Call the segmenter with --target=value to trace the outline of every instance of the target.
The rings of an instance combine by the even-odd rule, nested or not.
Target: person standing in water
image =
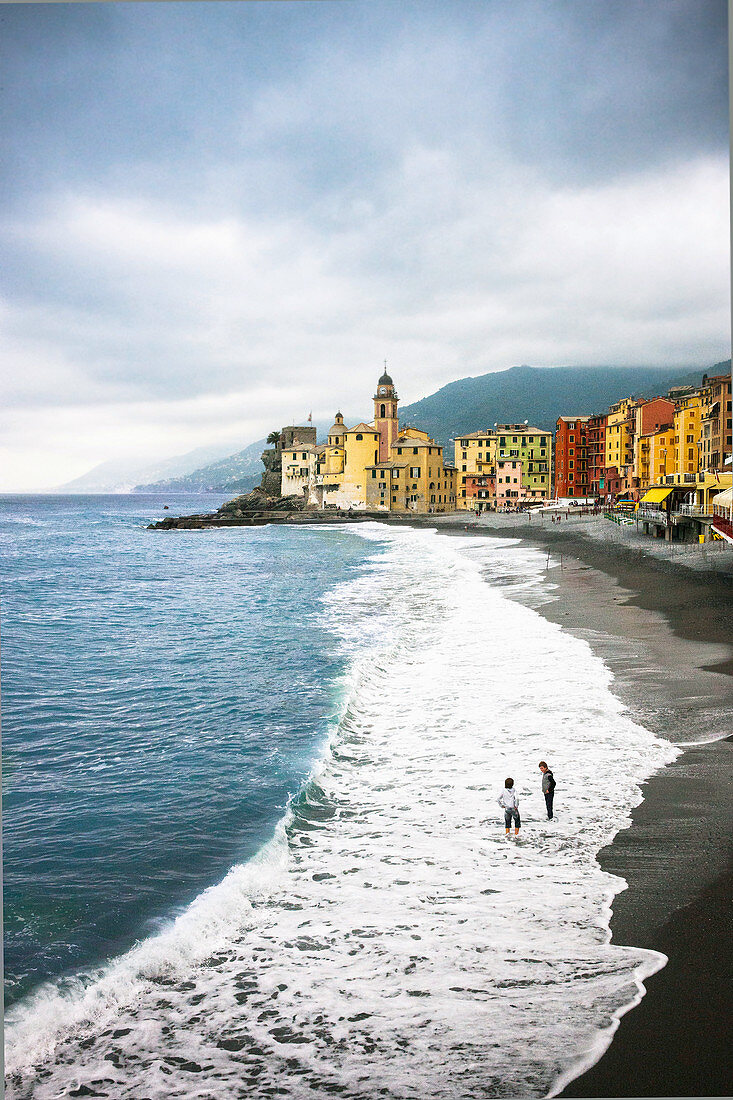
[[[544,760],[539,762],[539,767],[542,773],[542,780],[541,782],[542,792],[545,798],[548,820],[553,820],[553,808],[554,792],[556,785],[552,771],[548,767],[547,763]]]
[[[518,797],[514,787],[514,780],[509,776],[505,781],[505,787],[497,800],[504,809],[506,835],[510,835],[510,827],[513,818],[515,825],[515,836],[519,835],[521,825],[521,821],[518,807],[519,803]]]

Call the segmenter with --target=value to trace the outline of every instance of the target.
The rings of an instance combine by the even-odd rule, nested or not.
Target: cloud
[[[458,377],[519,364],[709,364],[729,354],[728,191],[721,3],[577,3],[465,3],[453,5],[121,5],[85,16],[50,6],[32,20],[14,7],[7,17],[8,144],[14,169],[0,234],[6,260],[0,312],[6,444],[30,470],[32,449],[20,440],[33,422],[45,457],[32,461],[56,483],[105,458],[139,451],[188,450],[231,428],[245,443],[306,410],[327,418],[339,405],[369,413],[372,385],[386,355],[404,401],[414,400]],[[94,76],[91,95],[83,60]]]

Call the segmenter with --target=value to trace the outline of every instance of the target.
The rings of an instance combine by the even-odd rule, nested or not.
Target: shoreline
[[[346,516],[322,515],[315,522],[332,524],[377,521],[390,525],[429,528],[448,535],[517,539],[548,552],[548,578],[557,585],[551,597],[530,603],[539,614],[585,639],[613,672],[615,690],[636,721],[684,749],[676,760],[642,784],[643,801],[632,812],[630,825],[596,856],[602,869],[623,879],[628,885],[611,900],[610,943],[654,950],[668,957],[667,964],[644,980],[645,996],[621,1015],[609,1045],[595,1062],[551,1095],[584,1097],[643,1096],[724,1096],[730,1091],[728,1019],[731,1011],[730,904],[733,864],[730,840],[733,817],[733,737],[725,722],[733,707],[733,547],[677,547],[616,527],[602,517],[572,517],[555,524],[512,514],[475,517],[452,514],[390,517],[360,514]],[[312,515],[259,516],[242,525],[314,523]]]
[[[681,756],[642,784],[643,801],[632,812],[630,825],[596,856],[602,869],[625,880],[627,887],[611,899],[611,943],[654,950],[667,956],[668,963],[645,980],[642,1001],[622,1014],[610,1043],[598,1059],[557,1091],[562,1097],[723,1096],[730,1092],[729,1020],[731,1012],[731,920],[733,793],[733,737],[725,720],[733,708],[733,663],[732,656],[733,586],[729,575],[689,567],[641,548],[589,538],[576,525],[519,531],[519,524],[495,526],[490,522],[459,530],[464,535],[517,538],[549,549],[548,578],[557,585],[550,599],[530,603],[540,614],[587,641],[613,671],[614,689],[637,721],[682,748]],[[460,532],[440,523],[447,534]]]

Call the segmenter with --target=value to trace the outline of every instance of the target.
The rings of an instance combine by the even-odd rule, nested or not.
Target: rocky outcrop
[[[282,468],[281,453],[279,449],[267,449],[261,454],[261,459],[265,468],[261,481],[260,486],[263,492],[272,497],[279,497],[281,489]]]
[[[304,510],[306,506],[304,497],[272,495],[261,485],[245,495],[236,497],[222,506],[216,514],[226,516],[242,516],[256,512],[269,511],[282,511],[287,512]]]
[[[270,522],[274,519],[284,522],[310,514],[303,497],[292,497],[270,496],[263,489],[258,487],[246,495],[237,497],[221,506],[217,512],[179,517],[167,517],[159,522],[148,525],[148,529],[166,530],[175,529],[197,530],[224,526],[251,525]]]

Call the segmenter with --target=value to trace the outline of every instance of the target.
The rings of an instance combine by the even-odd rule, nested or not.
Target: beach
[[[162,1095],[190,1095],[205,1078],[207,1095],[323,1095],[348,1085],[354,1095],[509,1096],[720,1095],[726,1088],[726,882],[731,809],[726,719],[733,697],[727,629],[732,584],[711,566],[726,560],[698,549],[698,571],[602,539],[605,521],[594,516],[521,532],[522,516],[497,516],[477,525],[455,516],[317,523],[139,537],[157,502],[70,500],[46,508],[10,501],[11,531],[27,543],[19,564],[46,548],[35,575],[19,569],[14,590],[25,620],[36,623],[38,579],[55,578],[56,632],[67,630],[68,695],[83,672],[89,713],[77,720],[65,789],[83,777],[89,807],[108,806],[77,854],[78,797],[56,807],[56,878],[76,899],[79,859],[90,869],[87,932],[70,909],[63,941],[76,945],[74,958],[56,960],[57,923],[25,963],[25,923],[19,919],[13,956],[20,997],[9,1013],[9,1097],[42,1099],[72,1088],[136,1099],[144,1082]],[[47,829],[21,830],[26,783],[9,790],[11,899],[38,910],[31,859],[48,851]],[[58,985],[22,999],[34,972],[80,971],[102,953],[95,899],[102,888],[118,916],[118,936],[79,985]],[[494,783],[505,774],[520,775],[524,825],[519,843],[507,843],[493,809]],[[15,775],[28,774],[23,723],[45,731],[52,757],[59,724],[15,705]],[[89,613],[80,622],[78,573],[60,574],[51,532],[71,540],[84,571]],[[546,822],[536,763],[545,756],[557,774],[556,821]],[[155,843],[105,827],[112,814],[120,824],[148,816]],[[150,598],[166,611],[148,648]],[[106,654],[131,635],[139,641],[116,656],[112,683]],[[172,700],[175,722],[159,707],[161,690],[184,692]],[[19,700],[29,658],[10,670]],[[101,616],[94,608],[113,589],[121,598]],[[125,762],[145,785],[118,782]],[[293,606],[304,607],[297,626],[280,627]],[[53,666],[48,681],[64,687],[65,669]],[[26,645],[42,646],[44,634],[26,629]],[[199,831],[191,836],[191,800],[195,794]],[[97,556],[100,537],[115,553]]]
[[[548,574],[557,586],[554,600],[535,609],[587,641],[614,672],[614,689],[642,725],[686,748],[682,754],[643,785],[644,800],[632,813],[633,824],[598,854],[602,869],[625,879],[629,887],[613,899],[612,942],[656,950],[668,955],[668,965],[644,981],[646,992],[640,1004],[622,1017],[615,1038],[601,1059],[563,1089],[561,1096],[718,1096],[730,1093],[729,1022],[731,1010],[731,826],[733,822],[732,738],[729,718],[733,704],[733,667],[730,648],[733,605],[732,547],[692,548],[683,551],[619,529],[601,517],[581,517],[543,526],[520,515],[490,516],[468,530],[476,534],[518,538],[549,549]],[[562,777],[558,775],[556,806],[562,806]],[[466,524],[439,525],[466,534]]]

